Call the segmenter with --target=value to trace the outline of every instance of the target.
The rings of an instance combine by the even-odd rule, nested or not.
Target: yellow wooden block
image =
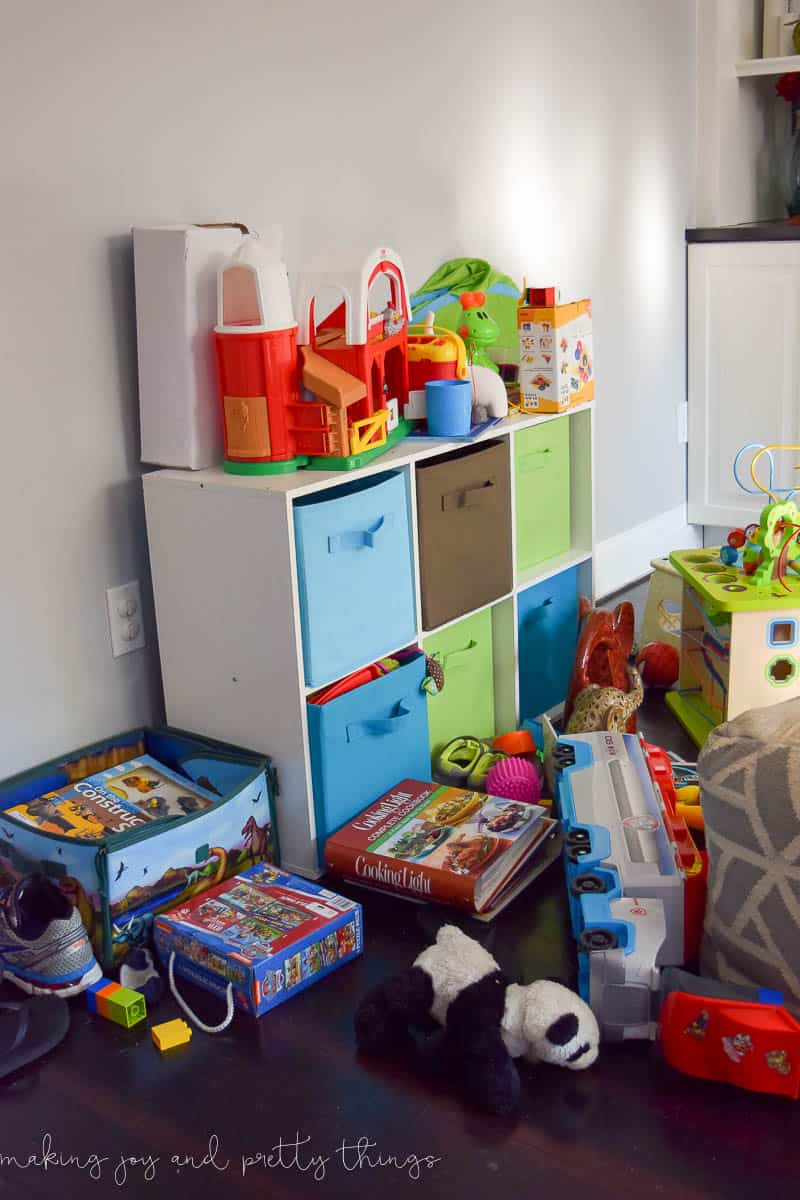
[[[188,1043],[192,1036],[192,1031],[189,1025],[181,1019],[175,1019],[170,1021],[151,1027],[151,1034],[153,1042],[162,1053],[175,1047]]]

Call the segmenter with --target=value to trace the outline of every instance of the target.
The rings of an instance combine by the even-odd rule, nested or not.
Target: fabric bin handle
[[[328,536],[328,554],[334,554],[343,550],[359,549],[364,547],[371,548],[379,547],[388,531],[394,526],[394,514],[390,512],[381,516],[371,529],[345,532]]]
[[[522,624],[524,625],[537,620],[549,606],[553,605],[553,597],[548,597],[539,604],[530,610],[523,618]]]
[[[470,639],[469,643],[465,646],[459,649],[454,650],[443,656],[443,667],[448,668],[457,667],[466,665],[463,661],[459,662],[454,662],[454,660],[468,653],[477,648],[478,642],[474,639]]]
[[[519,461],[520,469],[524,472],[530,472],[542,470],[547,466],[545,456],[552,453],[551,448],[542,448],[522,455]]]
[[[346,727],[346,738],[347,742],[353,742],[362,737],[391,735],[402,732],[412,714],[405,699],[397,702],[395,714],[389,718],[368,720],[348,723]]]
[[[468,509],[480,507],[482,500],[491,494],[496,485],[493,476],[483,483],[468,488],[458,489],[442,495],[441,500],[442,511],[449,511],[459,509]]]

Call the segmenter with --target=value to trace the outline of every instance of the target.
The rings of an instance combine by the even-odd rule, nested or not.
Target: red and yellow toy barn
[[[225,441],[225,470],[235,473],[264,474],[311,466],[328,468],[358,466],[406,434],[409,425],[401,419],[408,397],[408,344],[409,294],[400,257],[384,247],[370,254],[359,272],[344,275],[322,274],[302,276],[299,283],[299,326],[295,324],[286,268],[276,255],[269,255],[255,239],[247,239],[232,262],[220,270],[215,340]],[[332,290],[342,297],[341,303],[315,325],[315,304]],[[385,302],[377,312],[370,307],[371,298],[379,294]]]

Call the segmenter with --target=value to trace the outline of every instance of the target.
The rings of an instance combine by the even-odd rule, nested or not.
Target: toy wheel
[[[587,843],[583,843],[567,847],[566,854],[568,861],[573,864],[579,863],[581,859],[591,853],[591,846]]]
[[[567,845],[573,846],[576,845],[588,845],[590,842],[590,836],[588,830],[578,827],[574,827],[567,832],[566,839]]]
[[[574,747],[568,744],[558,744],[554,751],[554,760],[557,769],[562,770],[574,766],[575,762],[575,754]]]
[[[576,875],[571,882],[571,890],[573,895],[606,893],[609,889],[606,880],[600,876],[590,872]]]
[[[597,928],[583,930],[580,936],[579,943],[581,950],[591,953],[604,951],[617,948],[618,942],[617,936],[607,929]]]

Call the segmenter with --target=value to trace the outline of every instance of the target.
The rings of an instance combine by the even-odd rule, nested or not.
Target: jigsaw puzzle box
[[[277,860],[273,798],[275,775],[269,757],[211,739],[167,727],[142,728],[96,743],[0,783],[0,887],[36,870],[53,879],[74,902],[91,937],[97,956],[106,970],[148,932],[154,915],[193,897],[257,862]],[[148,808],[150,818],[117,831],[100,821],[96,798],[91,810],[79,788],[70,799],[71,786],[91,778],[112,790],[122,784]],[[152,763],[160,764],[172,780],[186,780],[175,805],[165,792],[162,805],[156,798],[164,790],[150,787],[156,776]],[[93,784],[90,796],[100,796],[100,789]]]
[[[258,1017],[362,953],[363,943],[362,906],[319,885],[262,863],[156,919],[154,929],[155,946],[165,967],[174,959],[174,973],[222,996],[231,983],[236,1006]]]

